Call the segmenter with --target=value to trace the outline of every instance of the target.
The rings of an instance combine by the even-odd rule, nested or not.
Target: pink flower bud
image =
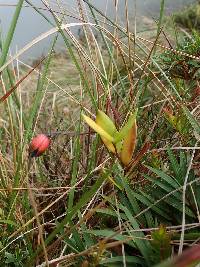
[[[44,134],[40,134],[38,135],[32,139],[31,143],[30,144],[30,151],[29,149],[31,157],[38,157],[44,152],[47,150],[50,144],[51,140]]]

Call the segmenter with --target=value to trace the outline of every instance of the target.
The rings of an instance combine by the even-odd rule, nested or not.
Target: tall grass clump
[[[185,29],[190,30],[199,30],[200,22],[199,18],[200,4],[198,0],[197,3],[190,6],[186,8],[180,12],[175,13],[174,15],[174,19],[177,24]]]
[[[199,105],[200,92],[199,77],[199,45],[200,35],[196,32],[182,39],[175,29],[176,37],[172,45],[163,18],[165,2],[161,1],[159,18],[150,41],[140,34],[130,18],[127,0],[124,5],[126,17],[125,25],[121,24],[117,16],[118,1],[115,2],[115,16],[109,18],[88,0],[77,0],[76,10],[72,15],[63,1],[58,1],[56,8],[47,1],[40,1],[43,6],[39,8],[31,1],[18,1],[9,30],[5,38],[1,37],[1,55],[0,59],[1,87],[0,108],[1,112],[0,129],[0,219],[1,228],[0,257],[1,266],[78,266],[82,267],[91,266],[195,266],[200,260],[199,243],[200,205],[199,140],[200,136]],[[20,49],[14,56],[8,54],[21,10],[24,5],[38,13],[52,28]],[[31,64],[22,61],[19,56],[50,35],[52,39],[48,53]],[[62,52],[55,54],[55,48],[59,38],[62,38],[64,47]],[[73,16],[76,22],[68,23],[68,16]],[[79,35],[73,32],[79,27]]]

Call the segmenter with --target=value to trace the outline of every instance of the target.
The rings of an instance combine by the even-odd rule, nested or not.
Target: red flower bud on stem
[[[30,142],[30,147],[29,149],[31,158],[32,157],[38,157],[44,152],[47,150],[51,142],[50,138],[49,138],[44,134],[40,134],[38,135],[32,139],[31,144]]]

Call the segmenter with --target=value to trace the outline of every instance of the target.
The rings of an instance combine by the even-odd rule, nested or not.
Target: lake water
[[[34,10],[24,1],[24,6],[21,12],[14,37],[12,43],[12,53],[17,50],[21,48],[38,36],[43,33],[49,30],[51,27],[47,21],[43,18]],[[70,17],[71,16],[78,16],[77,4],[77,0],[52,0],[50,1],[52,9],[57,11],[59,15],[59,13],[65,14],[65,23],[73,22],[77,22],[77,20]],[[16,0],[0,0],[0,20],[2,36],[5,37],[9,27],[15,8],[15,6],[18,1]],[[160,7],[160,0],[136,0],[137,12],[137,16],[145,16],[148,18],[155,18],[158,16]],[[50,39],[48,38],[39,43],[24,54],[22,58],[24,59],[32,57],[32,58],[37,57],[46,52],[48,47],[50,43]],[[90,2],[103,12],[106,12],[107,16],[112,18],[115,16],[114,7],[114,0],[91,0]],[[195,0],[165,0],[165,13],[169,15],[174,11],[178,10],[191,3],[196,2]],[[118,0],[118,17],[121,24],[125,21],[124,0]],[[29,1],[39,8],[47,17],[51,19],[51,15],[47,11],[43,10],[44,6],[41,2],[41,0],[31,0]],[[133,17],[135,0],[128,0],[130,18]],[[58,46],[62,46],[62,41],[58,42]],[[73,30],[78,32],[78,26]],[[57,5],[60,3],[60,6]]]

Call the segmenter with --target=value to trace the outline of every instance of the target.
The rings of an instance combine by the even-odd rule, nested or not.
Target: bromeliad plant
[[[102,111],[98,110],[96,117],[96,120],[94,121],[89,117],[83,114],[82,113],[83,118],[88,125],[96,132],[99,134],[103,142],[107,149],[118,157],[124,166],[128,166],[131,162],[133,153],[135,149],[137,136],[137,129],[136,118],[137,112],[135,112],[129,116],[129,118],[126,124],[118,131],[115,125],[111,119]]]

